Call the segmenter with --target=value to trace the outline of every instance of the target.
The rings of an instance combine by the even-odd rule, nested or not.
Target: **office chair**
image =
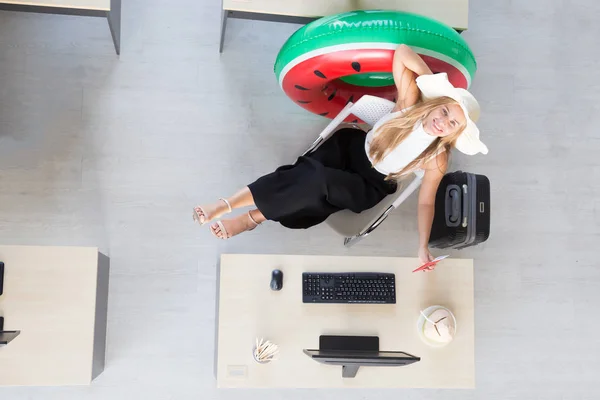
[[[333,230],[344,237],[344,245],[349,247],[363,239],[376,229],[387,217],[395,209],[411,195],[420,185],[425,171],[418,170],[399,181],[396,192],[388,196],[375,206],[358,214],[348,210],[342,210],[330,216],[326,222]],[[385,99],[364,94],[356,103],[348,103],[342,110],[328,125],[303,155],[306,156],[315,150],[336,131],[339,125],[351,114],[357,117],[372,127],[381,118],[393,110],[395,103]]]

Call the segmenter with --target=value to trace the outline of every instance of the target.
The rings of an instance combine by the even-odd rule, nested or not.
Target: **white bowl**
[[[456,335],[457,329],[457,324],[456,319],[454,315],[448,308],[438,305],[434,305],[427,308],[420,313],[417,322],[417,331],[420,338],[424,343],[432,347],[442,347],[446,346],[450,342],[444,343],[434,341],[426,337],[424,333],[424,330],[426,319],[424,315],[428,317],[433,314],[433,312],[437,310],[442,309],[448,312],[451,316],[453,320],[455,329],[454,336]]]

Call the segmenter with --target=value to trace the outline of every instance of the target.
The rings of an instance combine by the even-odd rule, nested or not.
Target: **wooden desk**
[[[87,16],[96,17],[105,17],[107,19],[116,53],[120,55],[121,17],[121,0],[0,0],[0,10],[26,12],[54,14]]]
[[[95,10],[102,10],[106,11],[110,10],[110,0],[44,0],[40,1],[32,0],[4,0],[1,2],[5,3],[22,5],[33,6],[56,7],[63,8]]]
[[[279,0],[222,0],[222,25],[219,51],[223,52],[224,38],[228,18],[249,19],[305,24],[322,17],[355,10],[384,9],[412,12],[430,17],[446,24],[459,31],[467,30],[468,26],[468,0],[336,0],[320,1],[312,0],[308,1],[294,0],[283,1]]]
[[[217,355],[216,375],[218,387],[225,388],[275,387],[296,388],[352,387],[409,388],[474,388],[474,316],[473,267],[472,260],[447,259],[433,272],[411,273],[419,261],[412,258],[346,257],[273,255],[236,255],[226,254],[221,257],[219,277]],[[397,305],[302,304],[301,272],[355,272],[359,271],[391,272],[396,273]],[[303,349],[318,349],[319,338],[321,334],[358,335],[376,335],[380,337],[380,350],[404,351],[422,358],[420,362],[404,367],[361,367],[356,378],[342,379],[341,367],[321,365],[303,354]],[[453,342],[443,348],[432,348],[423,343],[417,333],[416,327],[419,311],[431,305],[443,305],[452,310],[457,320],[457,333]],[[279,345],[280,351],[279,359],[265,365],[256,364],[252,356],[252,348],[256,337],[263,337]],[[269,287],[271,271],[277,268],[284,272],[284,285],[281,291],[272,291]]]
[[[79,385],[89,384],[104,369],[105,338],[106,334],[109,260],[95,248],[67,247],[0,246],[0,260],[5,263],[4,293],[0,298],[0,313],[5,319],[4,330],[20,330],[21,334],[6,346],[0,348],[0,386],[34,386]]]

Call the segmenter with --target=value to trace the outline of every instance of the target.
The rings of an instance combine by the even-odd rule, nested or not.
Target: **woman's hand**
[[[418,254],[420,261],[422,265],[434,260],[434,258],[431,254],[428,248],[429,247],[420,247],[419,250]],[[434,269],[435,265],[424,268],[424,271],[430,271]]]

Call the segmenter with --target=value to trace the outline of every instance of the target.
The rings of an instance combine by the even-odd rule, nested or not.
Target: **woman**
[[[418,208],[419,258],[424,263],[433,259],[427,246],[434,214],[434,205],[437,188],[446,171],[450,150],[454,147],[467,154],[487,153],[487,148],[479,139],[479,132],[475,124],[479,114],[479,107],[474,97],[465,90],[452,87],[445,74],[434,74],[419,56],[407,46],[401,44],[394,53],[393,74],[398,90],[397,104],[391,113],[378,122],[368,134],[358,129],[348,128],[339,130],[312,154],[298,158],[295,164],[281,167],[274,172],[260,178],[227,199],[221,198],[213,204],[195,207],[194,219],[203,224],[220,217],[236,208],[256,207],[247,213],[232,219],[225,219],[211,224],[211,231],[218,238],[225,239],[253,229],[266,220],[276,221],[289,228],[307,228],[322,222],[331,214],[345,208],[358,213],[374,206],[385,197],[396,191],[396,179],[419,168],[425,171],[419,194]]]

